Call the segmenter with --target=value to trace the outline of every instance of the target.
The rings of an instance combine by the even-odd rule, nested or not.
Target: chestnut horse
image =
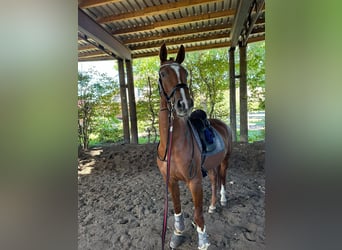
[[[160,142],[158,148],[157,164],[162,175],[168,186],[168,189],[171,194],[174,209],[175,229],[172,235],[170,243],[170,248],[176,248],[182,243],[181,236],[185,229],[184,220],[181,208],[180,198],[179,181],[184,181],[191,192],[194,208],[194,221],[196,225],[198,234],[198,249],[207,249],[210,244],[208,238],[204,221],[203,212],[203,204],[202,175],[201,166],[208,171],[208,175],[210,179],[212,192],[211,203],[209,207],[209,212],[214,212],[216,208],[215,205],[217,197],[217,185],[220,185],[221,203],[223,206],[227,204],[227,199],[225,195],[226,171],[228,167],[228,161],[232,148],[232,134],[230,128],[224,123],[217,119],[209,119],[210,124],[222,137],[224,144],[224,149],[216,154],[209,156],[208,155],[202,163],[201,151],[195,140],[191,129],[188,120],[194,104],[192,99],[189,94],[189,90],[187,84],[187,70],[180,64],[184,61],[185,55],[185,50],[183,44],[179,50],[176,59],[171,58],[167,61],[167,49],[164,43],[160,49],[160,57],[161,65],[159,71],[159,81],[160,101],[159,122]]]

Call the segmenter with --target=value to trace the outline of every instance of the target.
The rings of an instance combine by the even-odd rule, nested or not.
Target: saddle
[[[192,112],[189,118],[189,126],[193,133],[196,142],[199,147],[201,154],[202,161],[201,166],[202,175],[204,178],[207,174],[207,171],[203,165],[206,157],[215,154],[224,150],[224,143],[222,138],[215,128],[211,126],[209,121],[207,118],[206,113],[202,110],[197,110]]]
[[[205,153],[214,151],[216,147],[216,143],[214,143],[215,137],[215,135],[212,127],[211,126],[209,121],[208,121],[206,113],[202,110],[198,109],[200,110],[193,111],[190,116],[189,119],[191,123],[195,128],[197,132],[201,142],[202,147],[202,151]]]

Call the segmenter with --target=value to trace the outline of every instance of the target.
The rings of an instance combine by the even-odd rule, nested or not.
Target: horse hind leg
[[[220,165],[219,177],[220,195],[221,196],[220,201],[222,206],[226,206],[227,205],[226,188],[226,174],[228,167],[229,163],[229,159],[232,152],[232,132],[230,128],[231,127],[227,127],[228,131],[228,139],[227,152],[223,160]]]
[[[226,206],[227,205],[226,188],[226,174],[228,166],[228,161],[229,155],[227,154],[225,158],[220,165],[219,177],[220,189],[220,202],[222,206]]]

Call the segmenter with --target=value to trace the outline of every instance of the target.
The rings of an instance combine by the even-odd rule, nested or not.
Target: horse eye
[[[163,72],[160,73],[161,77],[165,77],[165,73]]]

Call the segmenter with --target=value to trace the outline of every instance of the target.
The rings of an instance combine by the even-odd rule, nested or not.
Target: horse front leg
[[[175,222],[174,223],[174,230],[171,238],[170,245],[171,248],[175,248],[182,244],[184,240],[182,236],[183,233],[185,229],[184,218],[184,217],[181,211],[180,195],[178,182],[176,181],[170,181],[169,186],[169,188],[171,195],[175,212],[174,217]]]
[[[199,180],[195,180],[190,182],[189,187],[191,192],[194,205],[195,209],[194,214],[194,220],[197,227],[198,237],[198,249],[202,250],[206,250],[209,246],[210,245],[206,231],[206,226],[205,228],[203,213],[203,191],[202,186],[201,179]]]

